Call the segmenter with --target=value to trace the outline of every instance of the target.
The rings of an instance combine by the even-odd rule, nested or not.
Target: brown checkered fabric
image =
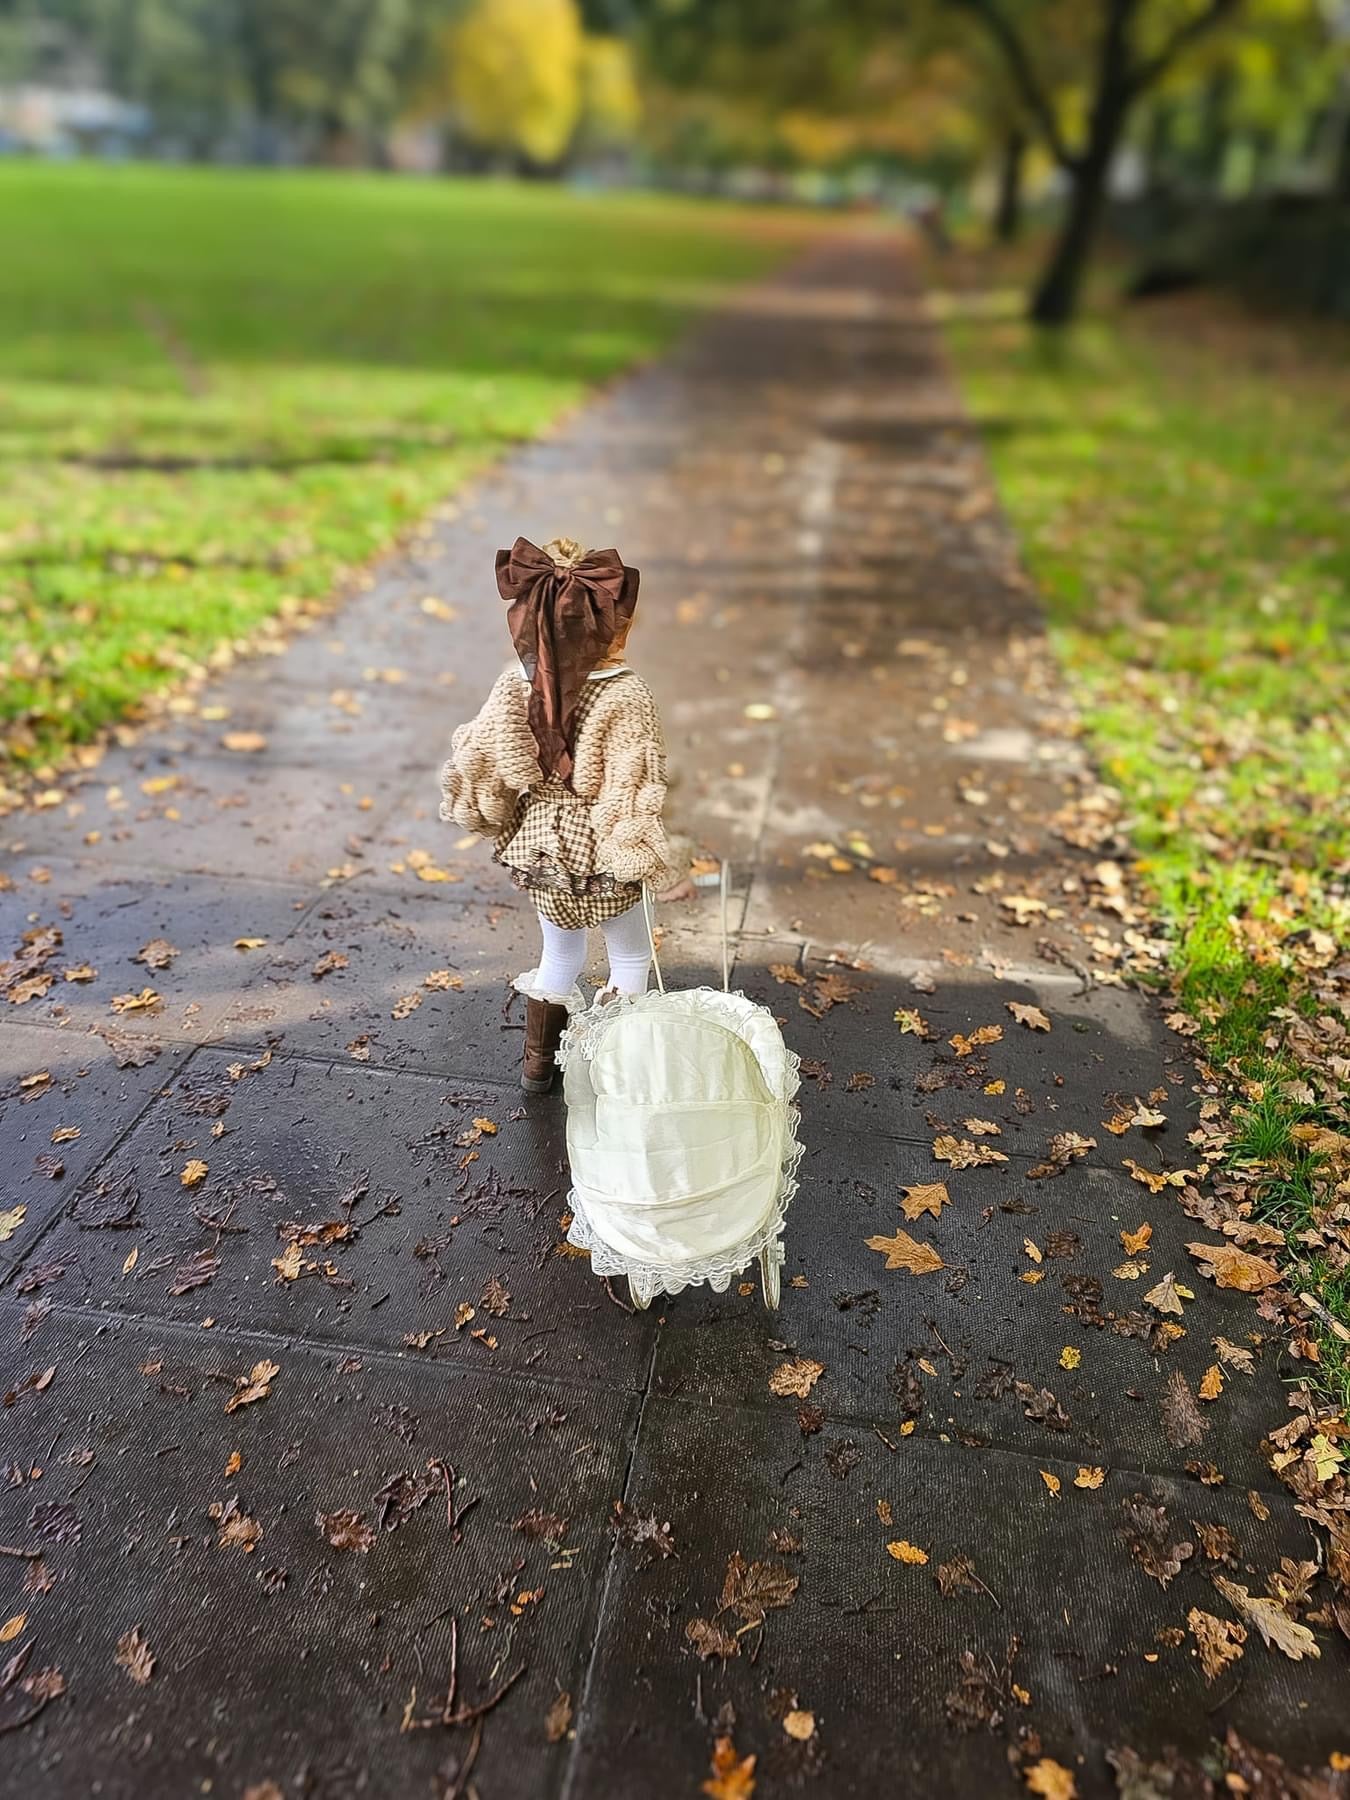
[[[541,915],[562,929],[594,927],[625,912],[641,898],[641,884],[622,881],[597,868],[597,840],[590,803],[555,775],[520,797],[513,816],[496,839],[494,855],[509,870],[516,885],[529,893]],[[587,717],[599,696],[600,683],[586,683],[576,712],[576,738],[581,739]]]

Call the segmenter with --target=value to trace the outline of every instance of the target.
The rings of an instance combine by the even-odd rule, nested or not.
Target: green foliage
[[[1287,1230],[1309,1286],[1349,1325],[1346,1283],[1321,1274],[1297,1236],[1325,1212],[1317,1162],[1290,1133],[1317,1115],[1276,1013],[1307,1006],[1301,949],[1317,930],[1344,939],[1350,919],[1343,882],[1350,865],[1350,719],[1345,704],[1350,623],[1350,563],[1343,436],[1350,391],[1343,333],[1255,325],[1201,301],[1160,316],[1174,328],[1099,313],[1051,357],[1016,323],[998,316],[952,318],[951,337],[976,415],[987,423],[999,489],[1019,531],[1102,769],[1121,790],[1139,853],[1137,866],[1173,939],[1172,973],[1183,1008],[1200,1021],[1203,1052],[1250,1097],[1237,1116],[1233,1162],[1254,1176],[1264,1214]],[[1328,1367],[1350,1368],[1328,1339]]]
[[[81,740],[287,604],[321,600],[337,580],[485,462],[574,403],[588,384],[659,348],[708,297],[698,286],[758,273],[795,241],[793,222],[654,197],[587,199],[548,189],[492,183],[404,183],[374,178],[0,164],[0,196],[10,261],[0,298],[0,729],[11,757],[32,765]]]

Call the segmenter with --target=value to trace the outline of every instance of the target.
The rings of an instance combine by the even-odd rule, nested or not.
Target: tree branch
[[[1157,83],[1185,49],[1239,9],[1242,0],[1210,0],[1203,10],[1177,28],[1171,36],[1154,55],[1140,62],[1130,73],[1129,84],[1132,94],[1138,95]]]
[[[1002,53],[1017,90],[1040,130],[1054,158],[1067,170],[1075,168],[1079,160],[1065,139],[1052,100],[1039,79],[1026,46],[1013,25],[994,0],[951,0],[956,7],[972,12],[983,25]]]

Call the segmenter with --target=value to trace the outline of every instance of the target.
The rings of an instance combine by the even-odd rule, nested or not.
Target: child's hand
[[[697,895],[697,889],[691,877],[686,876],[675,884],[659,892],[657,898],[660,903],[670,903],[694,900]]]

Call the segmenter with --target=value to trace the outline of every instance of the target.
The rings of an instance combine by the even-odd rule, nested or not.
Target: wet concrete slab
[[[284,944],[315,900],[313,889],[293,882],[250,881],[224,876],[209,883],[180,873],[137,873],[128,868],[62,860],[46,865],[44,882],[23,884],[0,898],[0,934],[9,953],[17,950],[25,932],[55,928],[61,939],[46,967],[56,975],[47,992],[6,1011],[16,1024],[54,1025],[84,1034],[103,1030],[152,1039],[201,1041],[217,1027],[222,1015],[256,984],[266,958]]]
[[[1118,1792],[1104,1753],[1123,1744],[1156,1755],[1166,1744],[1200,1757],[1230,1721],[1299,1762],[1322,1762],[1340,1740],[1314,1669],[1265,1651],[1247,1655],[1244,1684],[1206,1684],[1184,1627],[1189,1607],[1215,1608],[1214,1573],[1247,1582],[1307,1544],[1289,1515],[1258,1522],[1240,1495],[1120,1471],[1094,1492],[1076,1488],[1073,1463],[910,1439],[894,1453],[870,1433],[857,1436],[857,1459],[842,1477],[830,1468],[828,1439],[803,1442],[791,1415],[653,1399],[645,1409],[626,1503],[667,1520],[678,1556],[646,1559],[619,1546],[597,1633],[597,1648],[568,1793],[628,1799],[654,1792],[694,1792],[710,1774],[715,1738],[728,1734],[765,1791],[860,1796],[906,1791],[955,1800],[979,1791],[1014,1792],[1020,1759],[1029,1767],[1044,1753],[1072,1770],[1084,1800]],[[1171,1539],[1194,1547],[1167,1588],[1146,1573],[1121,1536],[1132,1496],[1163,1508]],[[734,1607],[721,1608],[725,1572],[735,1556],[771,1569],[764,1586],[789,1598],[754,1626]],[[736,1650],[701,1661],[686,1632],[695,1618],[718,1623]],[[1192,1520],[1230,1532],[1234,1567],[1205,1559]],[[791,1711],[810,1711],[816,1729],[804,1743],[789,1736],[783,1722]],[[900,1562],[887,1544],[912,1546],[926,1561]],[[1041,1468],[1062,1483],[1051,1497]]]
[[[93,1314],[109,1311],[193,1324],[210,1315],[220,1326],[333,1343],[374,1343],[421,1361],[532,1371],[627,1392],[643,1385],[656,1328],[621,1308],[580,1259],[562,1248],[567,1185],[562,1109],[556,1096],[525,1101],[517,1089],[470,1077],[451,1083],[403,1073],[275,1055],[264,1064],[214,1049],[201,1052],[92,1177],[74,1186],[67,1215],[47,1233],[42,1257],[78,1273],[80,1302]],[[495,1280],[510,1296],[500,1315],[482,1298]],[[192,1164],[208,1169],[194,1185],[183,1185]]]
[[[74,1190],[173,1076],[191,1050],[177,1044],[141,1067],[120,1067],[113,1047],[95,1035],[80,1030],[12,1026],[7,1019],[0,1024],[0,1158],[5,1172],[0,1212],[23,1211],[0,1248],[0,1280],[31,1251],[48,1222],[67,1205]]]
[[[1192,1395],[1218,1356],[1212,1340],[1220,1335],[1254,1352],[1250,1303],[1201,1280],[1183,1245],[1204,1231],[1111,1172],[1076,1167],[1050,1182],[1028,1183],[1024,1167],[951,1171],[916,1147],[816,1123],[807,1094],[801,1135],[807,1147],[789,1220],[782,1306],[777,1315],[764,1311],[750,1270],[740,1291],[721,1297],[702,1290],[667,1303],[653,1376],[656,1393],[704,1403],[759,1403],[793,1414],[800,1401],[774,1397],[769,1378],[798,1357],[823,1365],[809,1394],[828,1438],[879,1429],[894,1441],[901,1427],[929,1436],[1173,1473],[1216,1462],[1230,1485],[1264,1485],[1270,1478],[1255,1445],[1270,1418],[1266,1382],[1233,1373],[1191,1437],[1164,1421],[1169,1383],[1182,1376]],[[943,1266],[928,1274],[886,1268],[887,1255],[866,1242],[901,1232],[937,1253]],[[1164,1316],[1142,1300],[1169,1271],[1190,1291],[1178,1339],[1156,1332]],[[904,1193],[940,1180],[948,1189],[938,1217],[905,1218]],[[1119,1235],[1148,1221],[1155,1229],[1147,1254],[1128,1259]],[[1274,1342],[1263,1353],[1269,1375],[1279,1364]]]
[[[565,1729],[550,1742],[547,1718],[560,1693],[580,1693],[608,1554],[610,1504],[621,1485],[636,1415],[636,1398],[372,1356],[357,1340],[326,1350],[259,1335],[54,1313],[20,1346],[16,1309],[0,1305],[7,1383],[31,1367],[55,1367],[45,1389],[25,1392],[5,1417],[10,1478],[0,1489],[0,1538],[25,1552],[2,1562],[6,1615],[23,1616],[10,1648],[62,1673],[67,1690],[7,1741],[6,1788],[36,1799],[179,1800],[187,1793],[303,1792],[315,1795],[443,1793],[471,1760],[480,1791],[527,1800],[558,1793],[570,1750]],[[267,1397],[227,1412],[238,1385],[260,1361],[274,1368]],[[451,1671],[458,1667],[452,1713],[489,1709],[452,1726],[442,1723]]]

